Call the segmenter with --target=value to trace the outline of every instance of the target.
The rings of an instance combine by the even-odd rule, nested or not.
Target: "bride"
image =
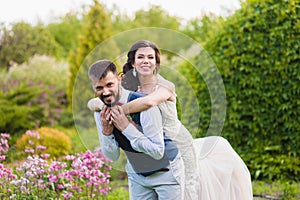
[[[241,158],[234,150],[225,138],[218,136],[212,136],[201,138],[193,139],[191,134],[182,124],[177,117],[175,85],[158,74],[160,64],[160,52],[156,44],[152,42],[144,40],[140,40],[133,44],[127,55],[127,61],[123,67],[122,86],[126,89],[143,93],[148,94],[121,106],[126,114],[138,112],[145,110],[152,106],[157,105],[161,111],[163,119],[163,128],[165,133],[178,147],[181,152],[185,167],[185,193],[184,191],[185,200],[248,200],[253,199],[251,179],[249,171]],[[101,108],[102,103],[99,98],[93,98],[88,103],[88,107],[92,110],[96,110]]]

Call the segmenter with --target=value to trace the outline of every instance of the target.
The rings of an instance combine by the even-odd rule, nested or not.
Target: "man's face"
[[[101,99],[104,104],[110,107],[113,106],[119,101],[120,97],[120,78],[111,72],[108,72],[105,78],[100,79],[97,84],[96,83],[95,89],[97,96]]]

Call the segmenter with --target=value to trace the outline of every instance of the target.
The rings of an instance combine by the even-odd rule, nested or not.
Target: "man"
[[[170,139],[167,138],[163,132],[162,121],[162,117],[157,105],[149,109],[140,113],[136,113],[130,117],[133,119],[134,124],[131,123],[125,115],[122,109],[116,104],[125,103],[139,97],[140,94],[126,90],[121,87],[121,82],[115,65],[111,61],[105,60],[100,60],[93,64],[89,69],[89,77],[92,83],[93,88],[100,99],[105,105],[100,113],[95,111],[95,120],[97,125],[102,151],[106,157],[114,161],[118,159],[120,155],[120,148],[125,151],[127,158],[126,170],[128,175],[130,198],[134,200],[145,199],[182,199],[183,195],[184,171],[183,161],[177,148]]]

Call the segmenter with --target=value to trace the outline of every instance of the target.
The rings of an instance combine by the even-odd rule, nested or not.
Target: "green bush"
[[[290,200],[294,200],[299,199],[300,195],[300,184],[295,182],[287,181],[274,181],[270,182],[258,181],[253,181],[252,183],[254,196],[258,197],[262,197],[260,198],[253,198],[256,199],[271,199]]]
[[[42,116],[38,114],[39,112],[39,108],[31,104],[34,99],[38,97],[39,91],[40,91],[38,87],[29,87],[28,84],[24,83],[21,84],[19,81],[14,81],[5,85],[1,85],[0,96],[0,132],[5,133],[11,133],[12,135],[23,132],[25,130],[31,129],[35,128],[38,123],[38,119]]]
[[[241,2],[241,8],[225,20],[222,27],[215,30],[216,36],[206,43],[204,47],[215,62],[221,72],[226,91],[226,118],[222,133],[227,138],[242,157],[249,168],[253,178],[273,180],[280,179],[287,179],[299,181],[300,129],[299,119],[300,113],[300,70],[299,66],[300,56],[300,40],[299,36],[300,24],[300,1],[296,0],[283,1],[273,0],[249,0]],[[197,74],[186,64],[180,68],[189,75],[189,79],[198,96],[201,119],[200,128],[204,133],[211,121],[211,101],[218,101],[218,99],[211,100],[203,78],[213,80],[214,73],[206,71],[201,75]],[[195,57],[195,63],[204,63],[202,54]]]
[[[46,150],[41,153],[47,153],[52,157],[57,157],[69,154],[71,150],[71,141],[69,137],[64,133],[55,129],[47,127],[42,127],[34,131],[27,131],[25,135],[24,133],[21,138],[18,139],[16,143],[17,149],[19,151],[23,151],[26,149],[35,149],[37,145],[45,146]],[[31,142],[33,142],[35,146],[33,146]]]
[[[1,132],[9,133],[13,135],[18,133],[20,134],[28,130],[43,126],[55,125],[60,124],[69,127],[73,125],[72,116],[70,112],[66,111],[67,106],[66,95],[67,64],[63,62],[57,62],[54,58],[43,56],[36,56],[31,58],[28,63],[11,67],[9,72],[2,71],[0,76],[4,82],[0,82],[0,109],[0,128]]]
[[[257,151],[257,149],[253,149],[255,150],[244,157],[247,158],[248,167],[251,169],[256,169],[252,171],[253,178],[257,180],[257,179],[268,180],[298,180],[298,178],[293,176],[300,174],[300,161],[299,157],[291,159],[290,156],[284,155],[279,152],[275,153],[268,150],[268,148],[266,148],[262,151],[263,153]]]
[[[45,56],[35,55],[28,60],[28,62],[18,65],[11,67],[7,75],[9,80],[27,80],[33,83],[42,83],[56,88],[50,88],[53,89],[53,95],[56,92],[65,91],[67,87],[66,83],[68,76],[68,65],[66,62],[58,61],[54,58],[49,56]]]

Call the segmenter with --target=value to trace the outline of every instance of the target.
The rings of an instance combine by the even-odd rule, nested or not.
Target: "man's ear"
[[[97,83],[99,83],[93,79],[91,79],[91,85],[94,92],[96,92]]]
[[[121,76],[117,76],[118,81],[121,82],[121,78],[123,78]]]

